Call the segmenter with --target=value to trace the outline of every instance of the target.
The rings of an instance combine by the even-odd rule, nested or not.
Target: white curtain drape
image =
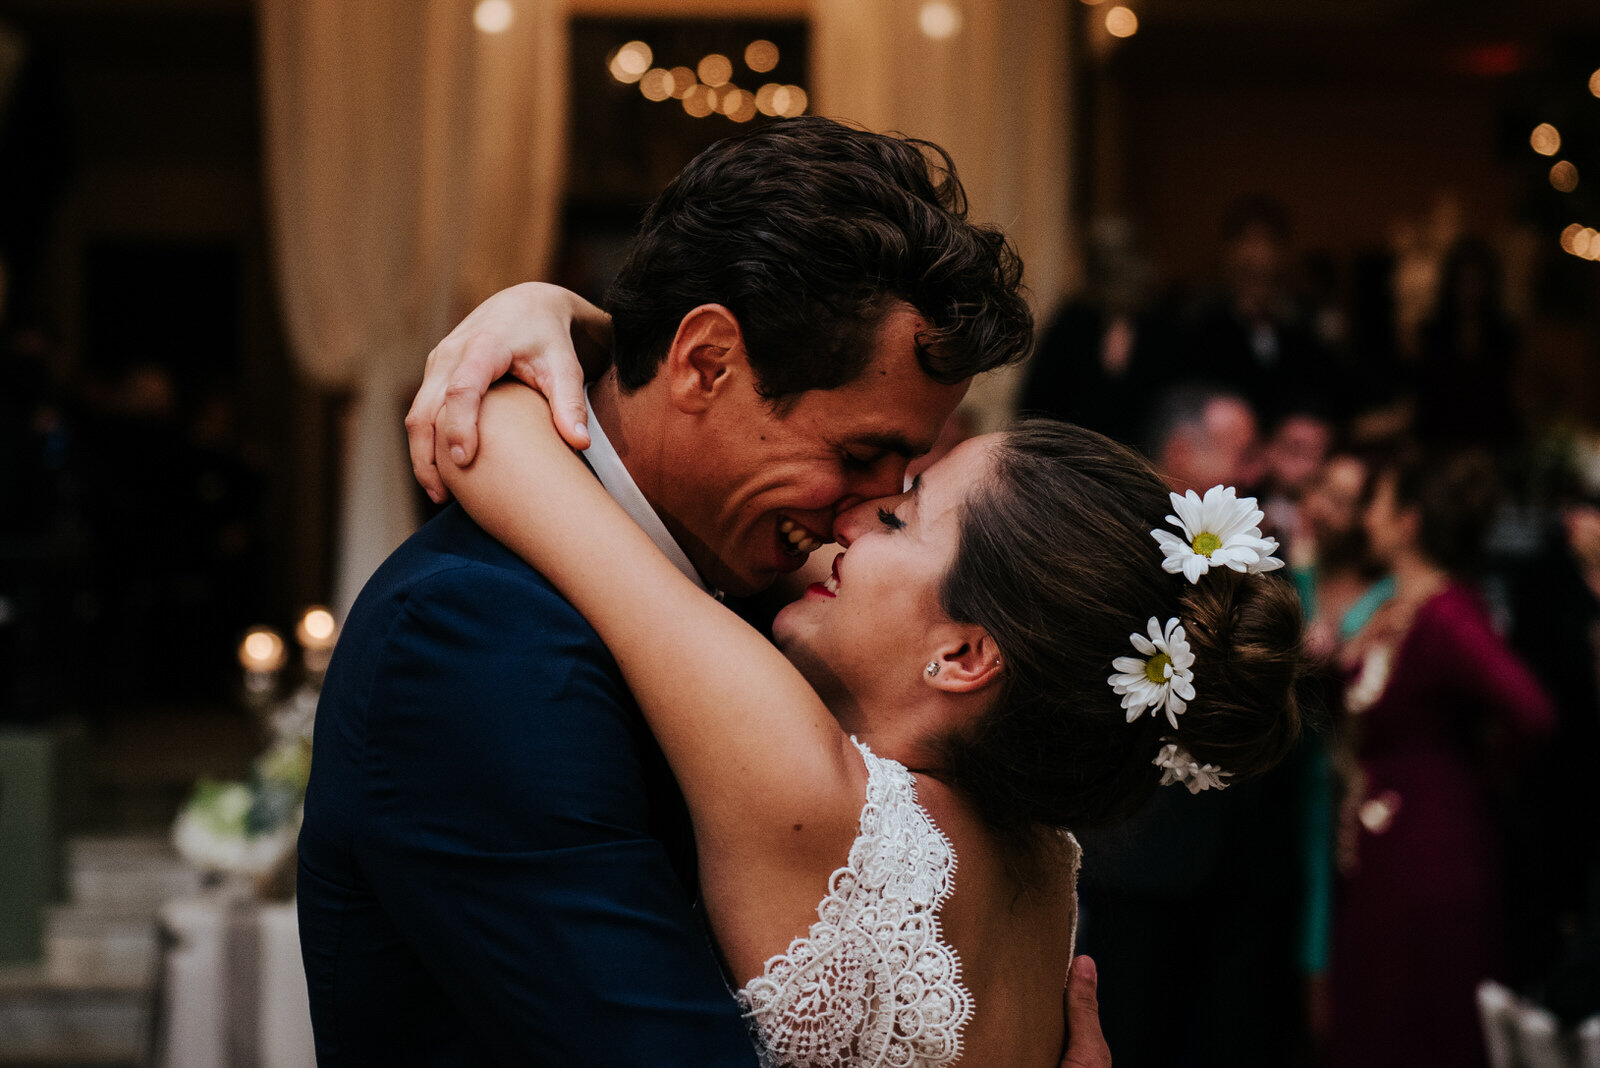
[[[414,496],[401,423],[408,387],[419,378],[425,356],[465,309],[500,287],[548,274],[562,179],[567,89],[566,4],[561,0],[512,0],[512,21],[501,33],[483,33],[475,27],[473,0],[258,0],[264,96],[266,167],[279,290],[295,359],[301,371],[319,386],[352,391],[355,400],[343,452],[335,605],[341,617],[373,569],[416,526]]]
[[[1068,0],[953,0],[938,6],[920,0],[812,0],[813,111],[880,130],[894,130],[935,141],[950,151],[970,198],[973,218],[1002,226],[1016,243],[1025,262],[1025,279],[1040,326],[1076,281],[1075,239],[1070,216],[1070,69]],[[1015,369],[977,382],[968,403],[985,430],[997,426],[1010,416],[1020,374]],[[937,6],[953,11],[959,24],[951,36],[935,39],[922,30],[923,9]]]

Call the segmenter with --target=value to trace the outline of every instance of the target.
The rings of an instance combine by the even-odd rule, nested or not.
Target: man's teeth
[[[823,586],[828,592],[836,594],[839,588],[839,581],[831,575],[823,581]]]
[[[790,552],[799,555],[810,554],[823,544],[823,540],[790,519],[783,519],[779,526],[780,533],[786,538]]]

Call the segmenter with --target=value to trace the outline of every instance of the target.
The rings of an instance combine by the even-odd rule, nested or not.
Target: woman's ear
[[[685,413],[699,413],[705,411],[719,393],[725,391],[740,368],[748,367],[741,330],[737,319],[728,308],[717,304],[707,304],[692,309],[682,320],[664,361],[670,395],[675,406]]]
[[[937,645],[925,671],[925,681],[937,689],[950,693],[974,693],[998,681],[1004,669],[1004,659],[994,639],[983,629],[965,626],[961,631]]]

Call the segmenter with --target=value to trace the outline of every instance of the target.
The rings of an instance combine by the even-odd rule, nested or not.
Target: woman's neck
[[[1396,597],[1403,602],[1416,603],[1426,600],[1444,588],[1450,581],[1449,574],[1417,551],[1413,549],[1403,551],[1394,558],[1391,570],[1396,582]]]

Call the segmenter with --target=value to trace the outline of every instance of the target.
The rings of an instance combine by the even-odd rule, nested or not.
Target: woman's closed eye
[[[907,524],[892,511],[880,507],[877,511],[878,518],[881,524],[888,530],[894,531],[903,529]]]

